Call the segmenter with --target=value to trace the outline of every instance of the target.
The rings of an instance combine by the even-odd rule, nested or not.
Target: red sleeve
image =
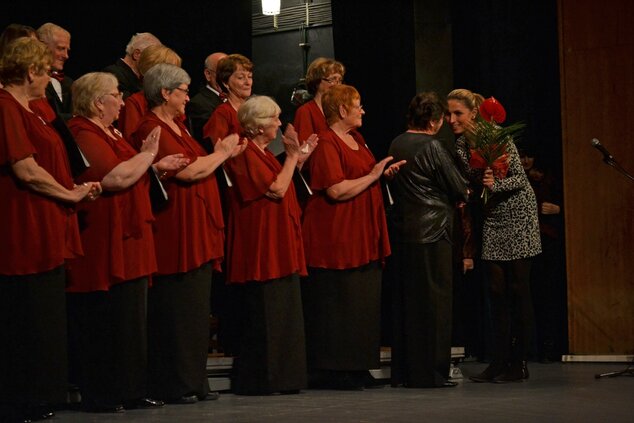
[[[141,101],[139,101],[138,94],[143,95],[143,92],[132,95],[125,100],[125,105],[122,109],[117,124],[119,129],[122,133],[124,139],[133,141],[134,147],[138,149],[133,135],[140,123],[142,118],[146,112]]]
[[[293,125],[298,134],[299,140],[303,142],[315,131],[312,124],[308,103],[306,103],[297,109],[294,120]]]
[[[0,107],[0,164],[13,164],[28,157],[36,154],[36,150],[30,141],[24,123],[18,123],[23,120],[17,109],[10,104],[2,104]]]
[[[331,136],[326,136],[320,140],[315,150],[312,154],[309,162],[310,168],[310,174],[311,188],[315,190],[321,190],[326,189],[336,184],[345,180],[345,174],[342,166],[340,150]]]
[[[72,133],[83,154],[91,165],[81,176],[81,181],[100,181],[118,165],[122,162],[116,155],[110,146],[106,142],[102,136],[88,129],[73,128]]]
[[[224,111],[226,109],[219,106],[220,107],[216,108],[205,125],[203,129],[203,137],[211,140],[214,146],[218,139],[222,139],[228,135],[229,135],[229,129],[230,127],[229,120]]]
[[[255,200],[264,196],[273,182],[276,180],[277,176],[265,163],[266,158],[261,151],[257,151],[258,147],[249,142],[249,145],[244,153],[234,158],[231,167],[235,185],[238,191],[241,201],[247,202]]]

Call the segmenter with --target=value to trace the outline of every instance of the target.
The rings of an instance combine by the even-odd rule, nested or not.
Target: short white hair
[[[162,44],[158,38],[152,34],[148,32],[144,32],[142,33],[138,33],[132,36],[129,42],[126,47],[126,54],[131,55],[133,54],[134,50],[139,49],[141,52],[146,48],[152,45]]]

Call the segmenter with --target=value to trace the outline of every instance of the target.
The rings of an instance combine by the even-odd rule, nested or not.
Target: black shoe
[[[445,381],[443,384],[435,386],[437,387],[435,388],[444,388],[455,387],[459,384],[457,382],[449,381]]]
[[[529,373],[527,367],[526,361],[517,361],[512,363],[508,366],[507,370],[493,379],[493,382],[498,383],[520,382],[529,378]]]
[[[198,397],[195,395],[184,395],[179,398],[165,401],[166,403],[173,404],[193,404],[198,402]]]
[[[279,391],[279,394],[282,395],[295,395],[300,393],[300,390],[298,389],[292,389],[290,390],[283,390]]]
[[[24,420],[36,421],[45,420],[54,417],[55,415],[54,411],[50,407],[46,406],[34,406],[32,407],[27,407],[23,415]]]
[[[90,403],[86,403],[82,402],[81,410],[85,412],[96,413],[124,413],[125,411],[123,404],[110,404]]]
[[[489,364],[489,365],[483,372],[477,375],[468,377],[471,381],[480,383],[487,382],[491,382],[497,377],[507,371],[508,365],[505,363],[494,361]]]
[[[140,398],[142,399],[130,400],[124,402],[124,409],[150,408],[161,407],[165,404],[163,401],[150,398]]]
[[[218,400],[220,396],[219,392],[214,391],[212,392],[207,393],[207,395],[203,397],[199,396],[196,398],[201,401],[209,401]]]

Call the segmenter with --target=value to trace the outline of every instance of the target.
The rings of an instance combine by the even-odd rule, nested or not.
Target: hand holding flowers
[[[521,123],[515,123],[505,127],[499,126],[506,118],[506,112],[504,108],[494,97],[489,97],[480,105],[479,114],[471,127],[467,129],[466,136],[471,145],[469,164],[471,168],[485,170],[483,181],[485,187],[481,197],[485,205],[488,200],[489,193],[493,186],[495,178],[502,179],[506,176],[508,169],[508,161],[507,146],[525,125]]]

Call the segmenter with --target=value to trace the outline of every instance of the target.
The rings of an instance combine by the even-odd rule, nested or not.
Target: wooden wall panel
[[[601,154],[591,146],[591,139],[597,137],[625,169],[634,175],[634,28],[634,3],[628,0],[608,0],[601,2],[586,0],[559,0],[559,21],[564,180],[568,282],[569,340],[571,354],[624,354],[634,352],[634,183],[603,163]]]

